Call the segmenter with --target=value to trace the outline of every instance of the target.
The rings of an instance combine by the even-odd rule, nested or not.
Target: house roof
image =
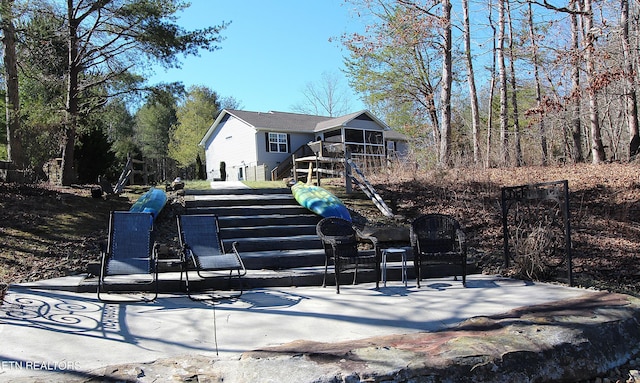
[[[363,111],[356,112],[324,121],[318,123],[314,131],[319,132],[329,129],[346,125],[349,122],[364,114],[372,120],[378,124],[385,130],[390,130],[390,128],[384,123],[378,119],[369,112],[365,110],[361,110]]]
[[[267,112],[258,112],[235,110],[227,110],[228,113],[242,120],[253,127],[258,130],[272,130],[294,132],[313,132],[317,124],[332,119],[331,117],[320,116],[282,112],[273,111]]]
[[[227,115],[231,115],[249,125],[259,131],[268,130],[282,132],[293,132],[312,133],[321,132],[330,129],[344,126],[349,122],[363,115],[365,115],[378,124],[386,131],[392,131],[389,127],[366,110],[356,112],[340,117],[332,117],[311,115],[272,111],[266,112],[259,112],[238,110],[224,109],[209,129],[201,141],[199,145],[204,146],[206,142],[213,133],[220,122]]]
[[[408,141],[408,137],[404,134],[395,130],[388,130],[390,131],[385,131],[384,134],[385,139],[389,140],[400,141]]]

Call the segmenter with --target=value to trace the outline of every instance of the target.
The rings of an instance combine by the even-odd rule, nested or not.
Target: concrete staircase
[[[288,188],[269,189],[219,188],[208,190],[185,190],[185,208],[182,214],[217,214],[220,225],[220,235],[226,249],[230,249],[232,243],[237,241],[237,248],[247,269],[247,273],[242,279],[242,289],[268,287],[299,286],[321,286],[324,275],[325,254],[320,240],[316,233],[316,225],[321,218],[302,207],[296,202]],[[159,270],[160,268],[159,288],[160,292],[181,292],[185,286],[181,283],[179,260],[169,253],[168,258],[160,256]],[[229,286],[229,279],[225,278],[193,279],[192,284],[195,289],[219,289],[224,290],[232,287],[238,289],[238,285]],[[97,284],[97,277],[83,278],[76,290],[80,292],[95,292]],[[358,275],[358,281],[363,282],[375,281],[375,272],[362,271]],[[331,265],[326,288],[334,289],[335,282]],[[133,291],[149,288],[134,284],[123,285],[122,289]],[[348,273],[340,284],[347,284],[351,282],[352,277]],[[98,275],[99,265],[94,265],[92,275]],[[398,270],[396,279],[400,277]]]
[[[288,188],[281,189],[222,189],[185,192],[185,202],[186,214],[216,214],[219,218],[221,239],[226,248],[230,248],[234,241],[248,270],[280,270],[306,267],[323,266],[325,258],[321,242],[316,234],[315,227],[320,218],[297,204]]]
[[[284,286],[321,286],[324,275],[325,254],[320,240],[316,233],[316,225],[321,218],[302,207],[296,202],[288,188],[276,189],[227,189],[224,188],[200,191],[185,191],[185,214],[218,214],[220,226],[220,235],[225,248],[229,248],[233,242],[237,242],[237,247],[248,271],[243,280],[245,288]],[[359,282],[375,281],[375,272],[361,271],[358,276]],[[327,279],[328,288],[333,288],[335,283],[332,268]],[[352,277],[348,273],[342,283],[350,283]]]

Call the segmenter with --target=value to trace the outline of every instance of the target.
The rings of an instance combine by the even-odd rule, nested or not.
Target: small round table
[[[394,255],[401,255],[402,267],[402,281],[407,288],[407,269],[406,250],[401,248],[388,248],[382,250],[382,278],[384,287],[386,287],[387,273],[387,254]]]

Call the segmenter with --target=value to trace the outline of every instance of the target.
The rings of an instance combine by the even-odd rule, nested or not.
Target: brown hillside
[[[506,169],[474,170],[460,169],[418,175],[380,177],[375,181],[380,189],[396,208],[398,213],[409,218],[428,212],[441,212],[455,216],[466,229],[469,246],[475,250],[484,272],[512,274],[514,270],[501,270],[503,253],[500,199],[502,187],[553,181],[568,180],[570,195],[570,207],[574,279],[577,285],[600,288],[638,295],[640,291],[640,267],[638,255],[640,248],[640,178],[636,164],[615,164],[585,165],[554,167],[530,167]]]

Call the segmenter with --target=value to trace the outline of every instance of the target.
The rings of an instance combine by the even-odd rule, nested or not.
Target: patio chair
[[[237,250],[236,243],[232,243],[232,252],[225,253],[223,244],[220,238],[218,217],[214,215],[186,215],[178,216],[178,227],[180,243],[182,248],[182,265],[181,280],[184,273],[187,293],[192,300],[205,300],[216,299],[212,297],[198,298],[193,295],[188,272],[195,271],[200,279],[204,281],[208,279],[221,277],[219,271],[229,271],[228,278],[230,282],[234,274],[240,282],[240,293],[231,297],[239,297],[242,293],[242,284],[241,277],[246,275],[246,268]],[[200,295],[205,294],[204,290],[200,291]]]
[[[158,280],[157,257],[155,246],[152,241],[153,227],[153,220],[151,214],[125,211],[112,211],[110,215],[109,230],[107,247],[102,253],[101,265],[97,291],[98,300],[108,302],[121,302],[154,301],[158,295]],[[113,295],[119,293],[145,292],[140,288],[141,284],[151,286],[153,295],[150,299],[143,295],[139,298],[117,299],[105,298],[105,294]]]
[[[326,287],[326,283],[329,261],[333,261],[335,273],[336,293],[340,294],[340,277],[342,273],[349,272],[353,272],[353,284],[357,284],[357,277],[358,271],[367,270],[375,270],[376,289],[379,289],[381,255],[375,237],[367,236],[360,236],[360,238],[371,242],[374,249],[368,252],[358,251],[358,233],[350,221],[335,217],[329,217],[321,220],[316,227],[316,232],[322,241],[325,253],[325,269],[322,287]]]
[[[422,278],[422,271],[423,265],[445,265],[447,264],[459,266],[463,286],[466,286],[466,265],[467,261],[466,244],[466,237],[457,220],[450,216],[441,214],[428,214],[419,217],[412,222],[410,230],[410,238],[414,256],[414,262],[417,279],[417,286],[420,287],[420,282]],[[457,281],[457,273],[453,278]]]

